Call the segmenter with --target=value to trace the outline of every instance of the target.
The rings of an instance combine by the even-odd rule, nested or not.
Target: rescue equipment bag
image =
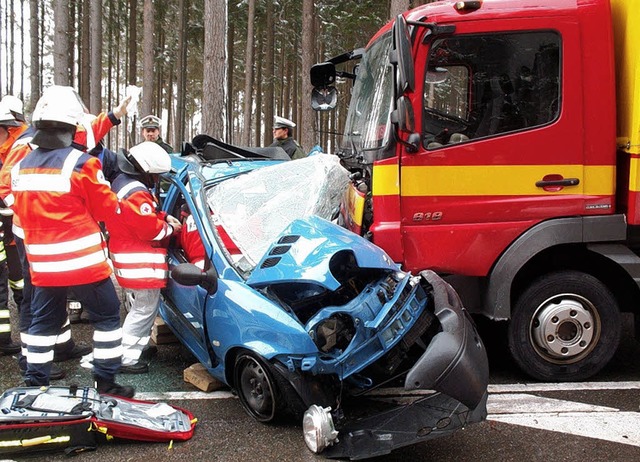
[[[163,403],[158,403],[99,394],[95,388],[69,386],[65,387],[18,387],[7,390],[0,397],[0,454],[27,453],[62,450],[69,454],[95,449],[99,442],[116,438],[143,441],[167,442],[188,440],[193,436],[196,420],[189,411]]]

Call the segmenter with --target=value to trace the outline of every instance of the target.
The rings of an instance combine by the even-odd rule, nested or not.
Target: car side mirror
[[[200,285],[210,294],[216,293],[218,284],[218,278],[217,273],[212,266],[205,270],[201,269],[195,265],[190,263],[183,263],[174,267],[171,271],[171,277],[179,284],[187,286],[193,286]]]

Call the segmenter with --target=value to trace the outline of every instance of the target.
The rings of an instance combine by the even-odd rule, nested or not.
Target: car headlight
[[[303,416],[303,432],[305,443],[312,452],[316,453],[320,453],[326,448],[334,444],[338,439],[338,433],[335,429],[332,417],[330,413],[331,407],[324,408],[315,404],[310,406]]]

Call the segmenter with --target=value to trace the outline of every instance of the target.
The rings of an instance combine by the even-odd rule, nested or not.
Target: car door
[[[580,82],[581,63],[575,53],[564,53],[567,46],[576,47],[580,40],[577,24],[555,22],[556,28],[546,28],[542,18],[517,23],[490,21],[475,26],[491,32],[468,30],[461,23],[454,36],[435,39],[422,63],[425,70],[421,95],[423,139],[418,153],[402,153],[400,174],[402,232],[406,267],[411,270],[428,267],[440,272],[480,276],[487,275],[496,259],[515,238],[534,225],[548,218],[583,214],[586,194],[581,111],[581,85],[568,82]],[[605,200],[611,200],[611,191],[604,191]]]

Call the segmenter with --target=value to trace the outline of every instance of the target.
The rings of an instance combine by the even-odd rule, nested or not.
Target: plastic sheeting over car
[[[259,169],[215,185],[207,191],[207,201],[213,213],[213,220],[216,226],[222,226],[244,256],[236,263],[241,271],[251,271],[273,242],[293,220],[314,215],[331,221],[337,215],[341,200],[349,183],[348,172],[339,164],[339,160],[335,155],[319,154],[310,157]]]

